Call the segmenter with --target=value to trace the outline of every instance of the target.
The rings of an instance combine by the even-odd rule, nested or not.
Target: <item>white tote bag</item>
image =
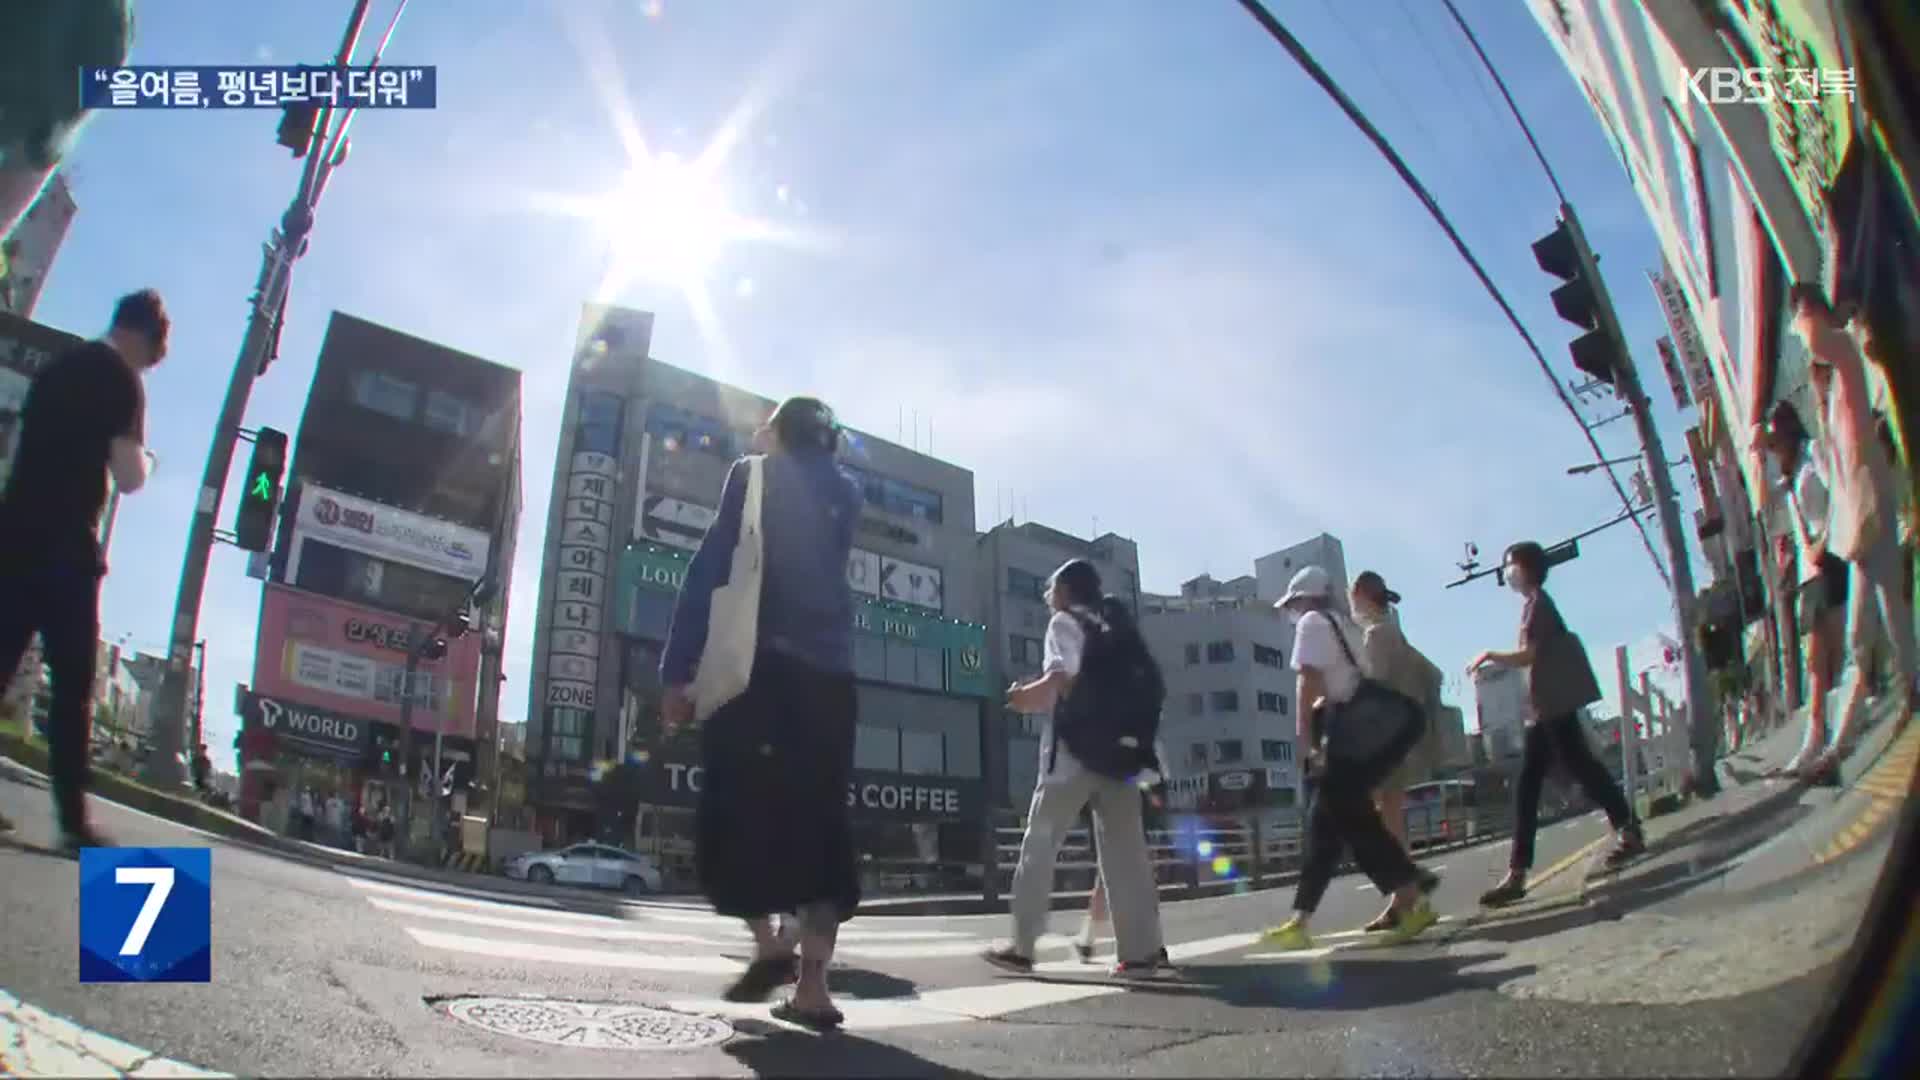
[[[732,552],[728,581],[712,593],[707,636],[690,691],[697,721],[703,722],[746,690],[752,674],[757,643],[764,552],[762,519],[765,461],[760,455],[744,458],[747,474],[745,498],[738,540]]]

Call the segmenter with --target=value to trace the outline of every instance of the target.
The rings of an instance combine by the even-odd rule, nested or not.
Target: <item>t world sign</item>
[[[856,770],[847,790],[847,806],[855,818],[926,822],[931,821],[973,821],[980,815],[982,792],[979,780],[950,777],[926,777]],[[704,769],[700,766],[668,761],[654,766],[647,789],[650,800],[663,805],[690,806],[698,801]]]
[[[243,728],[264,731],[303,750],[349,759],[359,759],[367,754],[371,739],[371,724],[366,720],[248,691],[241,697]]]

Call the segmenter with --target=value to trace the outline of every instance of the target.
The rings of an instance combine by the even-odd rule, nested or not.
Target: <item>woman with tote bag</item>
[[[1544,548],[1529,540],[1508,547],[1501,569],[1507,585],[1525,599],[1517,651],[1484,651],[1467,666],[1469,675],[1488,664],[1526,669],[1533,715],[1526,729],[1522,767],[1515,790],[1516,818],[1508,874],[1496,887],[1481,896],[1483,906],[1500,906],[1525,898],[1528,875],[1533,860],[1540,796],[1548,767],[1556,757],[1593,802],[1602,807],[1616,833],[1616,845],[1606,858],[1608,867],[1617,867],[1644,852],[1643,834],[1619,785],[1595,756],[1579,721],[1579,710],[1602,696],[1582,642],[1564,623],[1552,598],[1543,590],[1548,571]]]
[[[795,397],[779,405],[755,439],[761,454],[737,460],[726,478],[719,511],[688,568],[662,658],[664,730],[699,722],[704,775],[695,824],[697,877],[716,912],[745,920],[757,943],[753,961],[726,995],[732,1001],[762,1001],[785,983],[797,981],[794,996],[774,1009],[775,1018],[821,1030],[843,1022],[828,993],[826,976],[840,924],[852,917],[861,899],[846,796],[852,770],[857,710],[852,668],[853,601],[845,573],[861,499],[859,489],[834,461],[841,431],[824,403]]]

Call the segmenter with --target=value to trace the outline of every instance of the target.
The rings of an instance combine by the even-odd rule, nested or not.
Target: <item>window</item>
[[[625,632],[632,636],[656,640],[664,640],[670,627],[677,594],[654,588],[637,588],[632,591],[626,616]]]
[[[1045,584],[1042,578],[1026,571],[1010,567],[1007,572],[1007,592],[1014,596],[1038,601],[1043,599]]]
[[[1275,713],[1284,715],[1286,711],[1286,701],[1283,695],[1273,692],[1262,691],[1257,693],[1257,707],[1258,711]]]
[[[577,423],[572,451],[576,453],[596,453],[617,458],[620,453],[625,401],[617,394],[597,391],[579,393]]]
[[[1252,656],[1254,663],[1275,668],[1284,668],[1286,664],[1286,658],[1284,653],[1278,649],[1254,643],[1252,647]]]
[[[1206,742],[1194,742],[1189,745],[1188,761],[1191,767],[1203,769],[1208,765],[1208,748]]]
[[[900,771],[912,775],[942,775],[945,771],[945,741],[941,733],[924,731],[902,730],[899,735],[901,760]]]
[[[1185,661],[1187,665],[1196,665],[1200,663],[1201,657],[1201,646],[1197,643],[1189,643],[1185,645]]]
[[[419,390],[414,384],[379,371],[363,370],[353,374],[350,379],[350,391],[355,402],[365,408],[404,421],[410,421],[414,418]]]
[[[1043,643],[1041,639],[1017,635],[1009,635],[1009,653],[1010,663],[1018,670],[1037,669],[1042,662],[1043,654]]]
[[[899,772],[900,752],[900,741],[898,728],[861,724],[857,726],[855,749],[855,767],[859,769],[889,772]]]
[[[461,437],[471,434],[476,424],[476,411],[463,400],[453,395],[437,390],[430,390],[426,396],[422,420],[426,427]]]
[[[1292,762],[1294,758],[1293,751],[1293,744],[1286,740],[1262,739],[1261,744],[1262,759],[1266,762],[1281,763]]]
[[[1239,708],[1239,697],[1237,691],[1227,690],[1229,691],[1215,691],[1210,694],[1211,709],[1216,712],[1237,712]]]
[[[886,643],[883,639],[870,635],[856,633],[853,637],[854,663],[854,672],[857,679],[873,681],[884,681],[886,677]]]
[[[291,583],[300,589],[424,620],[438,620],[460,603],[471,584],[454,577],[384,560],[311,539],[303,540]]]
[[[547,736],[548,748],[547,759],[563,761],[583,761],[587,759],[587,741],[592,725],[592,714],[586,710],[567,708],[554,708],[549,711]]]
[[[893,478],[880,476],[860,467],[842,463],[842,468],[858,482],[865,502],[887,513],[905,517],[910,517],[936,524],[944,521],[943,500],[939,492]]]
[[[1200,693],[1188,693],[1187,698],[1188,711],[1190,715],[1197,716],[1204,715],[1205,709],[1205,696]]]
[[[916,686],[916,674],[917,662],[915,646],[904,642],[889,640],[886,644],[886,681],[897,685]]]
[[[1207,661],[1211,663],[1228,663],[1234,659],[1234,650],[1232,641],[1217,641],[1208,643],[1206,647]]]
[[[1216,759],[1219,764],[1236,764],[1241,762],[1244,757],[1243,741],[1236,739],[1217,740],[1214,745]]]

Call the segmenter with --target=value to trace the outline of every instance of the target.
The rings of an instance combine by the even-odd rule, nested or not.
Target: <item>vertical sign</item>
[[[1669,330],[1671,345],[1680,366],[1691,386],[1693,398],[1704,403],[1714,395],[1714,380],[1708,358],[1696,320],[1684,294],[1670,272],[1663,269],[1659,271],[1648,271],[1648,277],[1660,304]]]
[[[618,480],[618,456],[624,400],[616,394],[585,390],[575,396],[577,424],[565,483],[555,564],[554,601],[550,616],[545,706],[549,709],[594,710],[603,625],[611,574],[611,551]]]
[[[1678,409],[1686,409],[1691,403],[1686,380],[1672,338],[1663,336],[1656,341],[1656,347],[1661,359],[1663,369],[1666,375]]]

